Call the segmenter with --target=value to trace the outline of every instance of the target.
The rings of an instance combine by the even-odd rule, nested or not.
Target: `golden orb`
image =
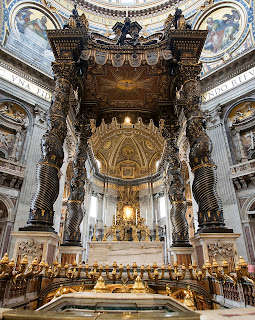
[[[130,117],[125,117],[124,122],[127,124],[129,124],[131,121]]]
[[[123,209],[124,217],[125,220],[129,220],[132,219],[134,213],[134,209],[130,206],[126,205]]]

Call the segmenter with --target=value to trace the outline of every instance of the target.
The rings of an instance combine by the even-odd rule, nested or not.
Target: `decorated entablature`
[[[174,16],[170,15],[166,21],[164,31],[145,37],[139,35],[141,27],[138,22],[132,22],[127,16],[124,22],[117,22],[113,28],[116,36],[113,40],[98,33],[88,31],[88,23],[85,16],[79,17],[77,11],[74,15],[69,21],[69,25],[64,26],[63,30],[51,30],[47,31],[55,58],[61,60],[66,59],[69,52],[74,60],[78,61],[77,67],[83,75],[79,77],[79,88],[82,108],[100,123],[103,118],[107,122],[111,121],[113,116],[117,116],[117,120],[124,120],[124,114],[120,111],[128,110],[133,112],[135,119],[131,116],[132,124],[140,115],[146,123],[151,119],[159,120],[158,116],[159,102],[166,101],[168,104],[175,99],[175,94],[168,88],[176,86],[173,82],[180,58],[184,62],[190,64],[197,63],[208,31],[190,30],[185,20],[179,13]]]

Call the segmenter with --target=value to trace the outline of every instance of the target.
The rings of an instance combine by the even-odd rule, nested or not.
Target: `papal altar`
[[[91,265],[96,261],[100,264],[102,263],[112,265],[115,261],[119,264],[127,265],[133,262],[136,262],[138,266],[151,264],[152,262],[156,262],[160,266],[164,264],[164,242],[150,241],[137,241],[139,242],[131,241],[88,241],[88,264]]]

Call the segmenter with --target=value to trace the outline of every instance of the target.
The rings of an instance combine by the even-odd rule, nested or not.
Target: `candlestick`
[[[145,241],[150,241],[150,240],[147,230],[145,231],[146,233]]]
[[[93,238],[92,237],[92,241],[97,241],[96,234],[96,227],[97,227],[95,223]]]
[[[147,214],[147,208],[146,210],[146,225],[148,225],[148,224],[147,217],[148,219]]]
[[[157,224],[156,227],[156,236],[155,241],[161,241],[159,239],[158,226]]]
[[[116,227],[114,231],[114,236],[113,241],[118,241],[117,238],[117,232]]]
[[[157,210],[155,208],[155,215],[156,225],[158,221],[157,213]]]
[[[115,210],[115,226],[116,224],[116,208]]]
[[[126,6],[126,17],[128,17],[128,6]]]
[[[106,230],[107,226],[105,224],[104,229],[104,233],[103,240],[101,241],[106,241],[107,240],[106,235]]]
[[[137,208],[136,210],[136,226],[137,224]]]

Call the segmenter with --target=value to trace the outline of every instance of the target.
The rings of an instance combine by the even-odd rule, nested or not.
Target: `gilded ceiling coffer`
[[[87,29],[83,22],[83,17],[79,17],[78,13],[74,12],[69,21],[69,30],[57,30],[49,31],[48,35],[56,60],[52,65],[53,70],[55,77],[55,88],[48,116],[48,125],[46,133],[42,136],[41,147],[42,154],[38,164],[36,173],[37,181],[37,185],[36,190],[32,198],[28,222],[26,226],[19,230],[28,231],[47,231],[54,232],[53,223],[54,212],[53,205],[56,200],[59,193],[59,172],[64,158],[63,145],[67,132],[66,118],[68,114],[70,105],[69,100],[72,88],[77,86],[77,60],[80,55],[80,50],[84,43],[84,36]],[[66,33],[64,41],[61,41],[61,33]],[[78,25],[79,29],[75,29]]]
[[[223,215],[223,209],[221,201],[216,189],[217,175],[216,166],[211,157],[212,151],[212,143],[209,137],[206,133],[206,120],[200,106],[201,96],[199,78],[201,70],[201,64],[180,64],[179,68],[178,85],[181,89],[178,103],[182,104],[185,116],[187,120],[186,135],[189,141],[190,145],[189,163],[194,175],[194,179],[192,189],[194,197],[199,207],[198,216],[199,226],[198,233],[210,232],[233,232],[233,230],[225,227]]]
[[[90,126],[88,122],[79,123],[78,129],[80,133],[79,140],[76,147],[76,151],[75,158],[73,162],[73,177],[70,183],[70,195],[68,199],[67,206],[67,211],[68,215],[65,222],[65,226],[62,246],[81,246],[81,240],[80,225],[83,219],[84,213],[82,206],[84,201],[85,193],[85,187],[84,189],[86,178],[87,178],[85,164],[87,158],[88,140],[91,133]]]
[[[186,214],[187,206],[186,199],[184,195],[185,188],[183,180],[181,174],[181,163],[179,159],[179,150],[176,141],[177,137],[178,127],[173,124],[167,131],[166,126],[163,130],[163,135],[166,140],[167,156],[167,162],[168,164],[166,180],[166,188],[168,191],[168,197],[170,201],[172,206],[170,212],[170,218],[172,225],[172,247],[190,247],[188,229],[188,224],[185,216]]]

